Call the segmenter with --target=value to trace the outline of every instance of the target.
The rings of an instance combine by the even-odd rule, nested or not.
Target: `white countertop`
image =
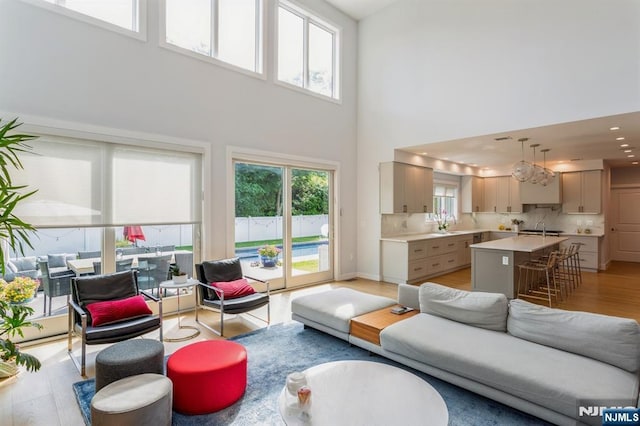
[[[450,231],[446,233],[432,233],[412,234],[384,237],[380,239],[381,241],[404,242],[420,241],[420,240],[440,238],[447,237],[452,237],[460,235],[464,235],[475,234],[489,231],[489,229],[474,229],[470,230],[458,230]]]
[[[526,252],[534,252],[557,244],[568,239],[568,237],[559,237],[532,235],[520,235],[512,237],[474,244],[470,246],[473,249],[485,249],[511,251]]]

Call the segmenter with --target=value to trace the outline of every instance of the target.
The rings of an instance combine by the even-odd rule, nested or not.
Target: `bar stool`
[[[554,251],[546,258],[539,261],[535,260],[518,265],[519,273],[517,298],[528,298],[548,301],[550,308],[552,304],[552,292],[554,297],[558,298],[558,291],[556,283],[556,273],[553,271],[556,266],[558,255],[558,251]]]
[[[582,278],[581,269],[580,256],[579,252],[580,248],[584,243],[574,243],[576,242],[570,244],[571,253],[572,253],[570,260],[574,269],[576,277],[577,278],[575,282],[576,288],[582,284]]]

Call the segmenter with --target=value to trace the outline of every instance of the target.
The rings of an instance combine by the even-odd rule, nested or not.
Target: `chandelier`
[[[554,180],[556,176],[556,173],[546,167],[546,153],[551,149],[542,149],[541,151],[544,156],[543,165],[541,166],[536,164],[535,160],[536,148],[540,146],[540,144],[531,144],[530,147],[533,148],[533,162],[528,162],[524,160],[524,142],[528,141],[528,138],[521,138],[517,140],[521,142],[522,160],[513,165],[512,176],[520,182],[529,182],[533,184],[539,184],[543,186],[546,186]]]

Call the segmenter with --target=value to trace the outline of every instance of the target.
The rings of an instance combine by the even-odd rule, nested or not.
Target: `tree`
[[[329,203],[328,200],[329,193],[328,178],[328,173],[324,172],[307,170],[294,170],[292,178],[292,215],[309,215],[328,214]]]

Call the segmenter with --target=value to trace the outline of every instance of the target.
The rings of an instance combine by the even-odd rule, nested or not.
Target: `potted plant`
[[[273,245],[266,245],[258,249],[258,253],[260,257],[261,262],[264,267],[274,267],[277,265],[279,253],[281,252],[281,249]]]
[[[173,283],[180,284],[186,283],[188,279],[188,275],[184,272],[180,270],[179,265],[175,264],[171,266],[171,271]]]
[[[0,299],[10,304],[18,305],[19,304],[25,304],[31,301],[35,296],[37,290],[40,285],[40,281],[24,276],[18,276],[12,282],[7,282],[3,279],[0,279]]]
[[[520,225],[524,224],[524,221],[519,219],[515,219],[515,218],[511,220],[513,227],[513,229],[515,232],[519,232],[519,229]]]
[[[37,138],[30,135],[10,133],[21,124],[15,119],[5,123],[0,119],[0,212],[0,239],[15,252],[24,254],[24,244],[31,248],[30,235],[35,229],[32,225],[21,220],[13,213],[17,205],[26,198],[32,195],[36,191],[26,191],[26,186],[17,186],[12,183],[11,171],[24,168],[18,155],[31,149],[24,142]],[[29,371],[37,371],[41,366],[39,360],[33,356],[21,352],[18,345],[14,343],[11,339],[17,336],[24,337],[23,328],[28,327],[42,328],[40,324],[33,323],[27,318],[35,312],[31,307],[21,304],[12,303],[2,298],[0,302],[0,375],[4,377],[16,374],[19,366],[24,366]],[[12,298],[33,296],[36,287],[32,290],[33,283],[19,278],[18,283],[7,294]],[[5,245],[0,243],[0,273],[5,274]],[[24,289],[25,296],[17,296],[18,293],[22,294]]]

